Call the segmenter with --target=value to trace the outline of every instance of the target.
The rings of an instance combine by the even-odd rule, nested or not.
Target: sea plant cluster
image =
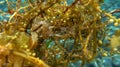
[[[70,62],[75,62],[79,60],[83,60],[81,66],[84,66],[85,63],[94,60],[98,55],[107,56],[108,53],[102,48],[104,45],[102,42],[103,40],[106,36],[105,32],[106,30],[106,26],[110,23],[114,23],[115,27],[119,25],[120,19],[115,18],[117,17],[112,16],[112,13],[118,11],[116,10],[110,13],[105,12],[100,9],[100,4],[104,1],[100,0],[75,0],[70,4],[67,3],[67,0],[14,0],[4,0],[6,1],[1,1],[0,4],[6,3],[7,5],[8,10],[6,12],[1,10],[0,11],[1,15],[9,14],[8,20],[2,20],[0,24],[0,66],[3,67],[50,67],[48,66],[55,67],[66,67],[68,66]],[[118,49],[115,47],[110,50],[111,54],[115,49]],[[102,17],[103,19],[104,17],[108,18],[104,21],[101,21]],[[113,41],[117,38],[113,39],[111,39],[112,44],[111,44],[113,47]],[[116,52],[119,53],[119,51]]]

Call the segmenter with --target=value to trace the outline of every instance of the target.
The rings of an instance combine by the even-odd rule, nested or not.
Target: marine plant
[[[50,67],[48,66],[55,67],[66,67],[68,66],[70,62],[74,62],[79,60],[83,60],[81,66],[84,66],[85,63],[91,61],[97,57],[99,53],[103,56],[107,56],[108,53],[102,47],[104,46],[102,42],[102,41],[106,36],[105,32],[106,30],[105,26],[106,27],[109,23],[114,23],[116,27],[117,26],[119,25],[120,19],[115,18],[117,17],[112,16],[112,13],[116,11],[116,10],[110,13],[105,12],[100,9],[100,4],[101,4],[103,0],[74,0],[71,4],[67,4],[67,0],[15,0],[4,0],[6,1],[1,1],[0,4],[7,3],[7,6],[8,10],[6,11],[0,10],[2,16],[3,15],[7,14],[9,15],[8,20],[5,20],[1,21],[0,25],[0,66],[3,67],[31,67],[29,66],[36,67]],[[102,21],[100,20],[104,17],[108,18],[105,20],[107,21]],[[68,43],[66,43],[70,41],[72,42]],[[113,51],[112,49],[111,52]]]

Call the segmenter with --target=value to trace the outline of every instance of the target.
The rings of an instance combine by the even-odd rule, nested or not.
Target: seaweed
[[[106,30],[106,26],[111,23],[115,23],[113,24],[117,27],[120,21],[118,17],[118,19],[114,16],[112,16],[112,13],[117,12],[119,11],[117,10],[109,13],[101,10],[100,8],[100,4],[103,3],[103,0],[75,0],[69,5],[67,4],[67,0],[23,0],[25,1],[19,0],[12,1],[10,0],[5,0],[4,2],[8,4],[7,5],[8,11],[4,11],[0,10],[2,16],[3,15],[4,16],[6,14],[10,15],[8,20],[4,21],[1,21],[0,26],[1,24],[0,31],[0,66],[7,67],[31,67],[29,66],[36,67],[50,67],[48,66],[55,67],[62,67],[60,66],[66,67],[72,62],[79,61],[77,60],[82,60],[82,62],[81,66],[84,66],[85,63],[90,62],[93,60],[101,53],[102,56],[107,56],[108,53],[102,48],[104,45],[102,42],[103,40],[106,36],[105,32]],[[107,17],[106,21],[101,21],[102,17]],[[2,1],[1,0],[0,4],[4,3]],[[111,42],[115,39],[112,40]]]

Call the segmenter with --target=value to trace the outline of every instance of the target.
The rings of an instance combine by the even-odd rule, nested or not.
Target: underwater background
[[[103,56],[99,55],[99,52],[97,57],[95,57],[95,59],[89,62],[86,62],[83,67],[120,67],[120,54],[117,53],[112,55],[112,56],[108,54],[107,56]],[[110,42],[110,41],[106,39],[110,37],[111,38],[115,33],[115,31],[120,29],[120,24],[117,26],[114,25],[114,23],[111,23],[106,26],[107,31],[105,32],[106,36],[105,37],[102,41],[104,45],[101,47],[105,49],[103,50],[109,51],[110,49],[108,46],[106,49],[107,44],[111,43]],[[113,10],[117,9],[120,10],[120,0],[104,0],[102,4],[101,2],[101,10],[102,10],[109,13],[110,12]],[[0,10],[2,10],[4,12],[8,12],[7,3],[6,4],[5,0],[0,0]],[[79,60],[75,62],[69,62],[68,67],[81,67],[79,66],[83,63],[81,62],[83,61]],[[3,17],[2,12],[0,12],[0,21],[2,21],[7,22],[9,18],[11,15],[9,14],[4,14],[4,15]],[[49,40],[45,40],[46,45],[47,43],[47,48],[52,48],[50,47],[54,45],[54,41],[52,41],[48,39]],[[75,42],[74,41],[73,39],[68,39],[65,43],[67,46],[68,44],[71,45]],[[117,17],[115,18],[120,18],[120,11],[116,13],[113,13],[113,16]],[[67,4],[69,5],[73,2],[75,1],[73,0],[67,0]],[[106,21],[106,17],[104,17],[100,20],[104,22]],[[68,48],[68,52],[69,51],[71,50],[73,46],[71,46]],[[13,1],[13,2],[17,0],[10,0],[8,1]],[[60,42],[63,43],[62,41],[63,41],[61,38]],[[23,4],[23,6],[27,5],[28,4]],[[16,5],[13,5],[14,8]],[[57,57],[59,58],[59,54]],[[24,3],[24,0],[20,0],[23,1]],[[28,30],[27,30],[28,32],[30,31]],[[120,33],[117,34],[120,35]],[[103,0],[99,0],[101,1]]]

